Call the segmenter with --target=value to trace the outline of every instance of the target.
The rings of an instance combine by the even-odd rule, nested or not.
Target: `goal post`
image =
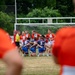
[[[21,27],[24,26],[22,27],[27,26],[34,26],[35,28],[35,26],[39,27],[37,26],[46,27],[57,27],[70,26],[75,26],[75,17],[52,17],[48,18],[50,17],[46,17],[44,18],[16,18],[16,23],[14,25],[14,30],[17,30],[18,25],[19,26]]]

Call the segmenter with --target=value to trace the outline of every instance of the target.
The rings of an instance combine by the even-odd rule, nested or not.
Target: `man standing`
[[[17,33],[15,37],[15,43],[18,48],[20,47],[20,31],[17,31]]]

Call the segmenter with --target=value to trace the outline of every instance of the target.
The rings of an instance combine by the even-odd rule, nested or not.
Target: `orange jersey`
[[[54,40],[55,36],[55,34],[51,33],[53,34],[46,34],[46,39],[47,39],[51,38],[49,39]]]
[[[30,34],[23,34],[25,35],[20,35],[20,40],[23,40],[24,41],[28,38],[30,38]]]
[[[23,39],[23,35],[20,35],[20,39],[22,40]]]
[[[24,43],[25,39],[25,35],[20,35],[20,41],[21,39]]]
[[[68,74],[65,74],[65,72],[70,73],[69,75],[74,75],[74,74],[71,74],[71,72],[73,68],[75,70],[75,60],[74,59],[75,59],[75,27],[67,27],[67,28],[63,28],[58,31],[55,38],[55,43],[54,44],[52,52],[53,54],[57,58],[58,62],[62,66],[62,73],[63,73],[63,75],[68,75]],[[70,70],[67,72],[67,70]],[[70,65],[71,67],[69,67]],[[72,67],[72,66],[74,66]],[[66,65],[66,66],[65,65]],[[64,73],[63,72],[64,72]]]
[[[30,34],[25,34],[25,39],[30,38]]]
[[[0,57],[1,59],[4,55],[4,54],[13,49],[16,48],[15,44],[13,44],[11,40],[9,34],[8,36],[8,32],[7,34],[4,30],[0,29]]]
[[[14,41],[15,43],[16,35],[16,34],[14,34]]]
[[[13,34],[14,38],[14,41],[15,43],[17,31],[14,31],[14,36]]]
[[[33,34],[31,35],[32,39],[37,38],[37,41],[41,35],[38,33],[35,34]]]

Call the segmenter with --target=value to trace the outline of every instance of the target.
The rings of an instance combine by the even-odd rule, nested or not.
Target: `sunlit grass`
[[[26,57],[22,58],[24,59],[24,68],[22,74],[23,75],[59,75],[59,67],[56,65],[54,63],[51,57]],[[3,62],[0,62],[0,75],[4,75],[6,68]]]

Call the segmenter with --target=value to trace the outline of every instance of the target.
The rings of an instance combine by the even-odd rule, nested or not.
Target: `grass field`
[[[23,58],[24,60],[24,68],[22,74],[23,75],[59,75],[59,67],[55,65],[51,57],[25,57]],[[4,75],[6,68],[6,67],[3,62],[0,62],[0,75]]]

